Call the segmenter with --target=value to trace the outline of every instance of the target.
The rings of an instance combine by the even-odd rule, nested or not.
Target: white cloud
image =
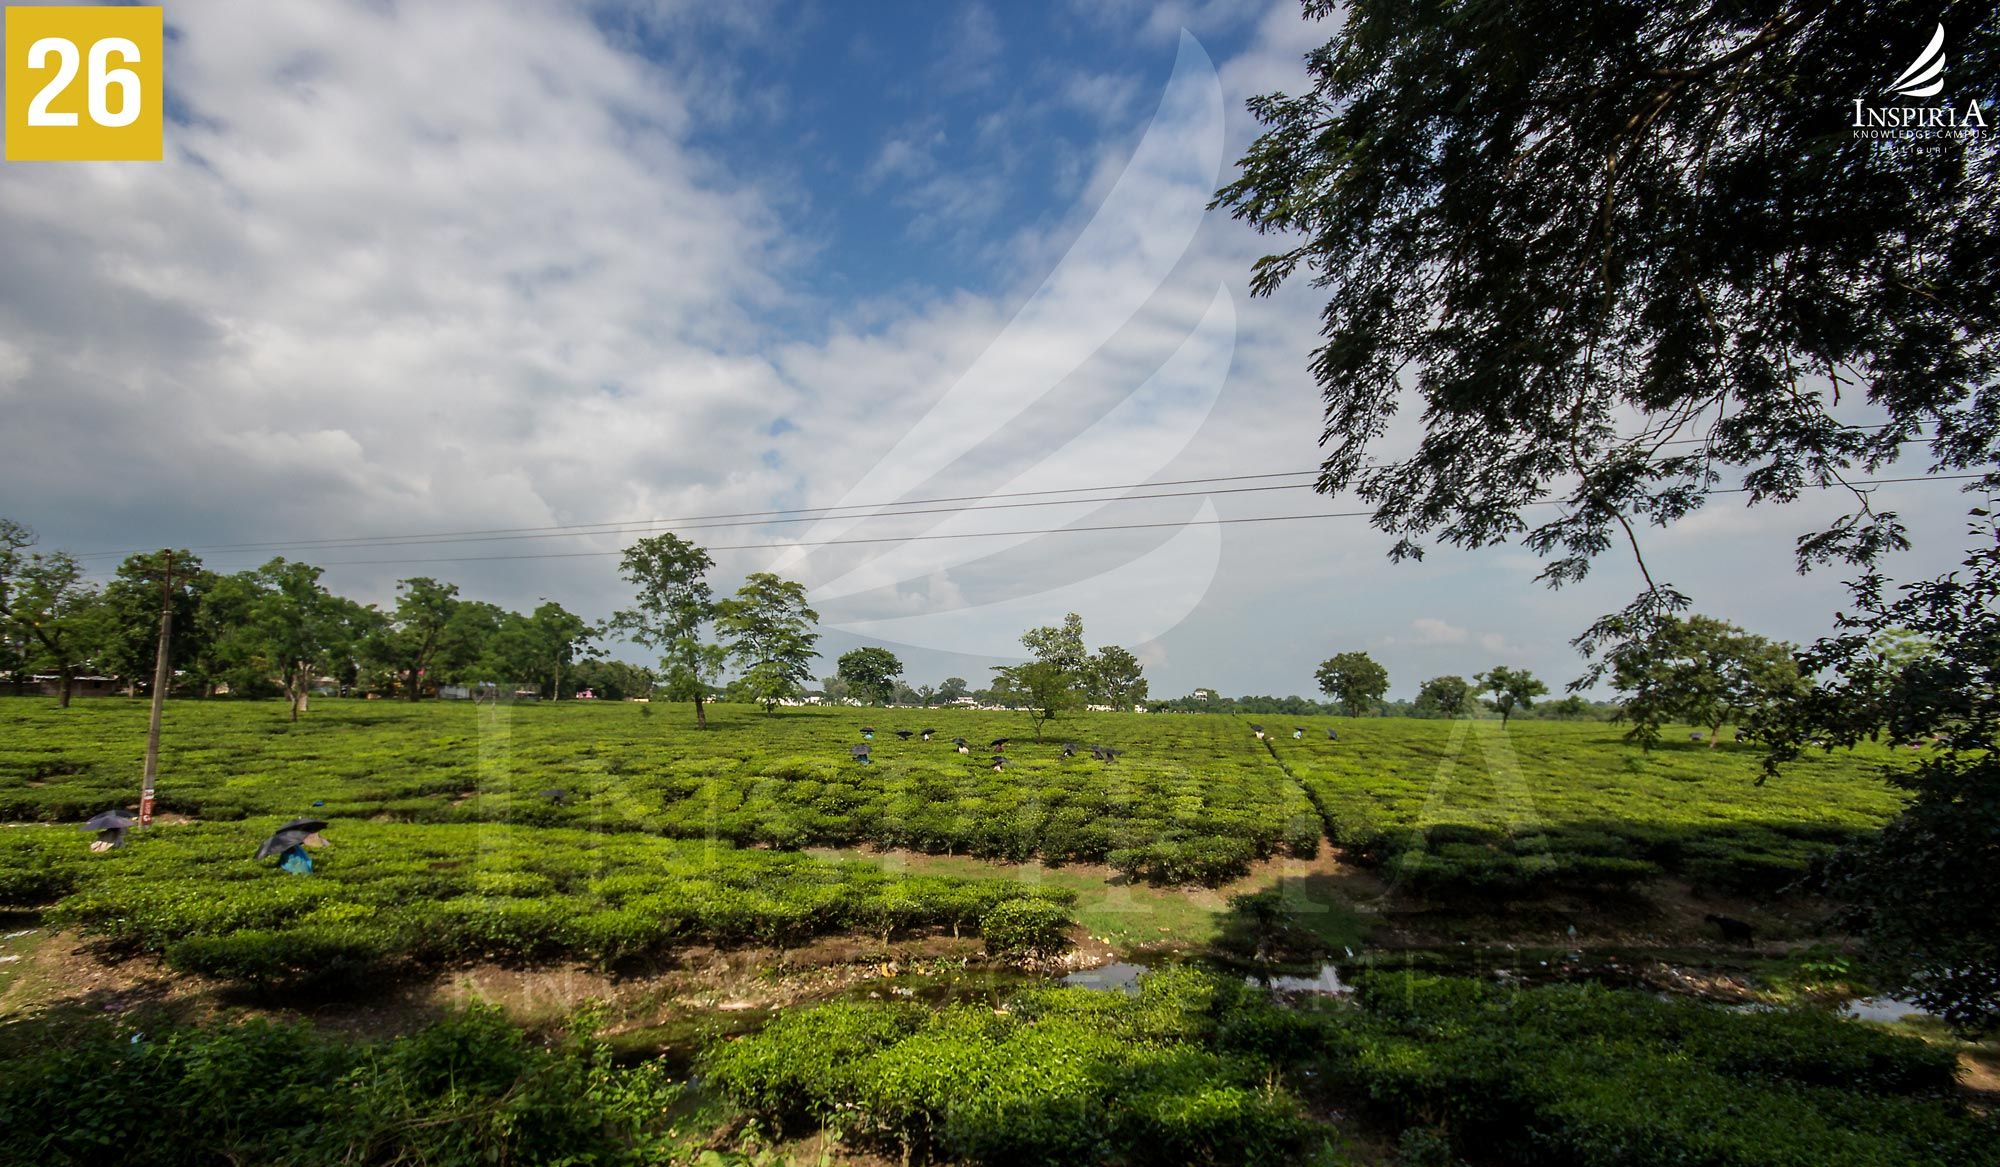
[[[1445,621],[1434,617],[1422,617],[1412,621],[1411,626],[1416,634],[1414,643],[1428,645],[1464,643],[1467,639],[1469,634],[1466,629],[1452,625]]]

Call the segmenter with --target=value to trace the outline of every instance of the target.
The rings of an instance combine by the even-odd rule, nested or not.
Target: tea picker
[[[919,731],[922,742],[929,742],[937,731],[933,728],[924,728]]]
[[[98,814],[83,824],[81,829],[98,832],[98,837],[90,845],[90,850],[96,854],[125,845],[127,831],[136,821],[132,813],[120,808]]]
[[[901,740],[905,742],[912,736],[914,731],[906,729],[899,729],[894,731],[895,735]]]
[[[542,797],[552,804],[558,806],[563,806],[567,804],[568,794],[565,788],[552,788],[541,791]]]
[[[874,731],[873,727],[860,727],[860,733],[864,740],[872,740],[874,735]]]
[[[279,868],[291,874],[311,874],[314,864],[304,848],[324,846],[327,842],[317,832],[329,825],[324,820],[301,818],[287,823],[280,828],[258,848],[255,858],[263,859],[274,855],[280,857]]]
[[[871,747],[864,744],[858,744],[851,747],[850,753],[854,760],[864,765],[871,764]]]
[[[956,752],[962,755],[968,755],[970,751],[966,739],[961,736],[952,739]]]
[[[1295,726],[1293,736],[1294,741],[1302,739],[1305,731],[1304,727],[1300,726]]]
[[[1265,728],[1260,724],[1253,724],[1249,727],[1253,732],[1256,738],[1261,741],[1265,739]]]

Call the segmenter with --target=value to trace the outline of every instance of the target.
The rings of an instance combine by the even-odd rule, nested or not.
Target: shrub
[[[1069,917],[1060,905],[1043,899],[1022,897],[999,902],[986,909],[980,918],[979,925],[987,953],[1001,959],[1036,964],[1049,962],[1069,949]]]

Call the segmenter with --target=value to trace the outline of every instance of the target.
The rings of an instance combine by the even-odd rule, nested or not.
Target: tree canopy
[[[734,597],[716,603],[717,625],[732,658],[744,667],[743,689],[770,713],[780,701],[794,696],[810,677],[817,639],[817,612],[808,606],[804,585],[762,572],[749,575]]]
[[[1371,658],[1366,652],[1351,651],[1337,654],[1320,665],[1315,674],[1320,689],[1338,702],[1347,716],[1358,717],[1378,703],[1387,692],[1389,680],[1386,668]]]
[[[1516,709],[1524,710],[1532,707],[1534,698],[1548,693],[1547,685],[1525,669],[1517,669],[1506,666],[1496,666],[1486,672],[1476,675],[1474,679],[1478,692],[1491,693],[1488,703],[1501,714],[1504,726]]]
[[[615,612],[609,626],[636,643],[662,652],[662,683],[671,699],[693,701],[698,728],[706,728],[705,700],[708,687],[724,662],[724,648],[704,639],[705,627],[714,615],[712,591],[705,577],[714,562],[704,549],[673,534],[665,533],[642,539],[623,552],[620,574],[637,589],[634,607]]]
[[[893,653],[879,646],[865,646],[840,655],[836,664],[838,676],[855,696],[870,704],[887,704],[893,696],[895,680],[903,673],[903,665]]]

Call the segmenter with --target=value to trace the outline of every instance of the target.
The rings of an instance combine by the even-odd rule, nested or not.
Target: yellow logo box
[[[163,15],[160,7],[12,6],[5,8],[5,160],[10,161],[159,161],[163,155]]]

